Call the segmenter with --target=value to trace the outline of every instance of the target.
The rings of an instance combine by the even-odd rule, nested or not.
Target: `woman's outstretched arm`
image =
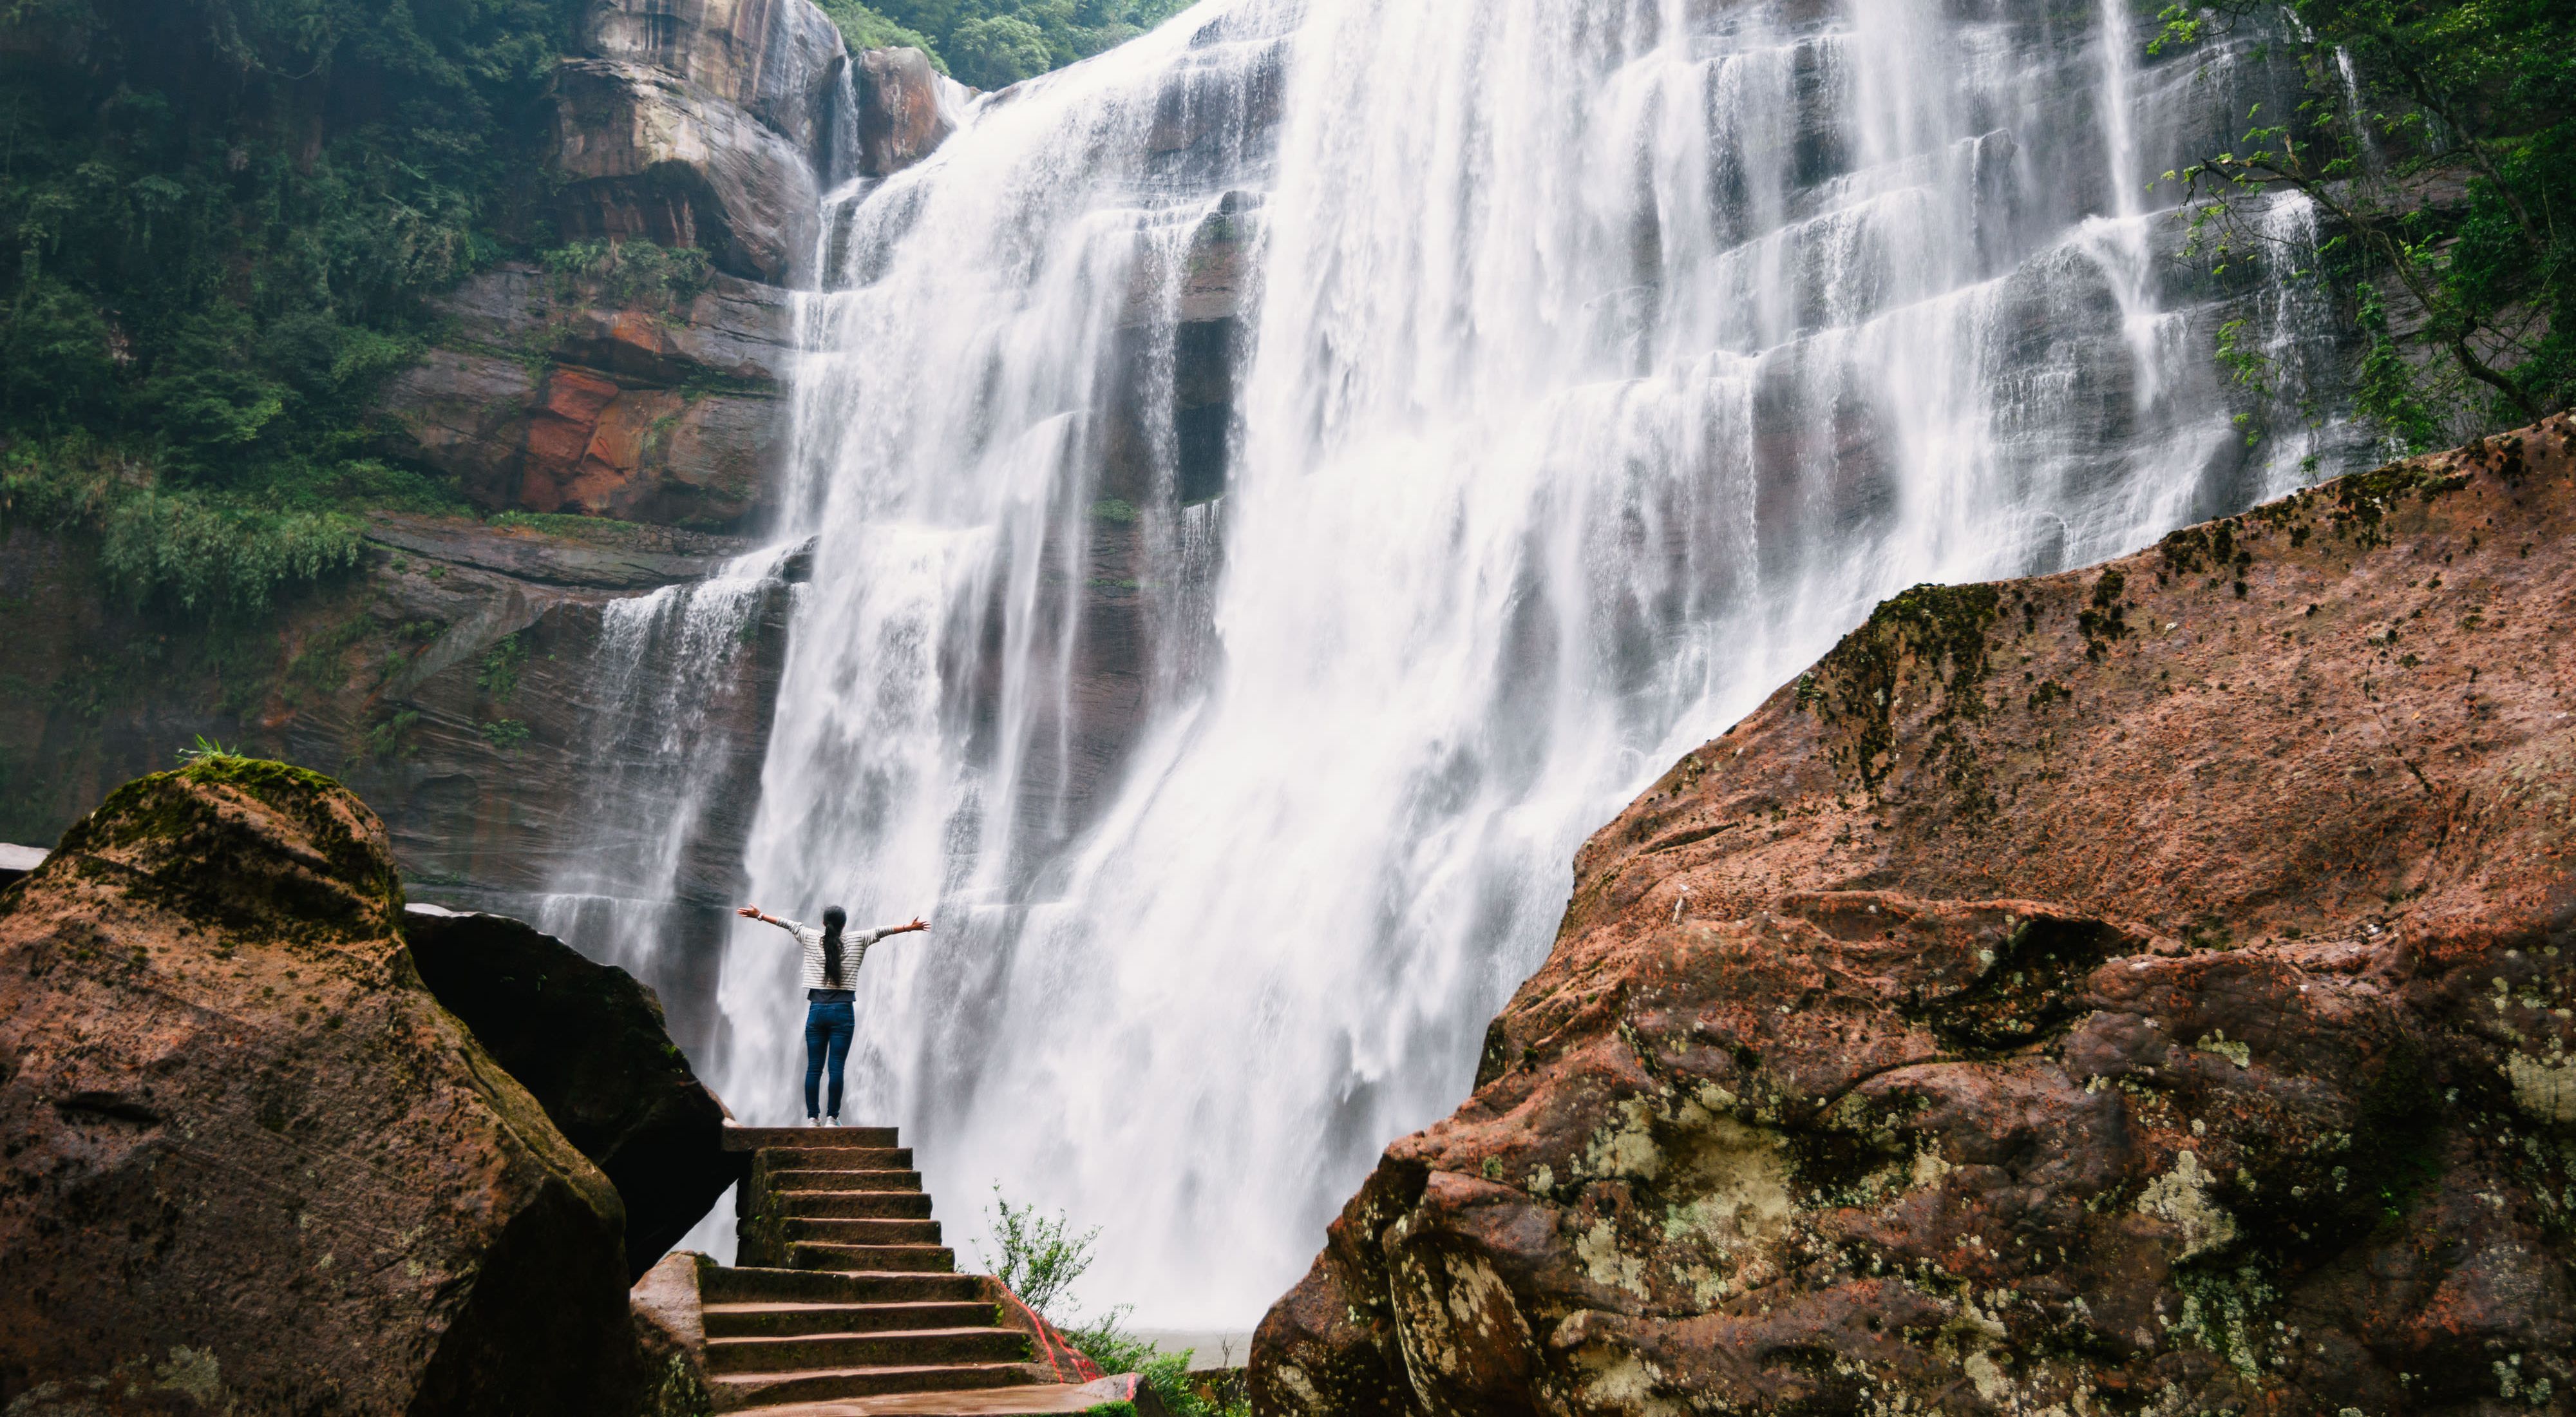
[[[788,931],[793,935],[800,927],[799,922],[771,916],[764,913],[756,906],[747,906],[739,909],[736,913],[745,918],[755,919]]]

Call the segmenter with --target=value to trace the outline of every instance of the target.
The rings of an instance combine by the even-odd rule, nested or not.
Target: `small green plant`
[[[1071,1315],[1059,1306],[1070,1298],[1069,1289],[1093,1264],[1092,1248],[1101,1232],[1096,1228],[1078,1235],[1068,1234],[1069,1223],[1065,1215],[1044,1216],[1033,1206],[1016,1206],[994,1186],[994,1206],[987,1214],[1000,1254],[988,1254],[977,1244],[978,1260],[1037,1313],[1062,1327]]]
[[[1106,1373],[1137,1373],[1175,1417],[1249,1417],[1249,1401],[1231,1391],[1213,1400],[1189,1379],[1193,1350],[1165,1353],[1124,1327],[1129,1307],[1116,1306],[1084,1324],[1072,1320],[1070,1286],[1091,1267],[1098,1228],[1076,1234],[1064,1214],[1043,1215],[1033,1206],[1014,1205],[995,1186],[993,1208],[987,1212],[1000,1255],[989,1254],[977,1245],[978,1260],[1034,1310],[1061,1330],[1065,1339]]]
[[[192,745],[179,750],[177,756],[181,764],[194,765],[202,762],[245,761],[247,755],[201,734],[195,736]]]
[[[380,761],[411,756],[413,749],[406,736],[421,718],[417,711],[406,709],[397,712],[367,730],[362,739],[363,755],[368,758]]]
[[[1113,497],[1099,500],[1093,504],[1090,510],[1093,518],[1117,524],[1129,524],[1138,520],[1139,514],[1134,506],[1123,499]]]
[[[506,704],[515,698],[528,654],[528,649],[523,635],[514,634],[496,643],[483,659],[476,681],[479,688],[496,702]]]
[[[504,754],[512,754],[530,738],[531,732],[525,723],[510,718],[481,723],[479,733],[491,747]]]
[[[628,306],[650,303],[686,304],[707,288],[715,275],[707,252],[694,248],[670,248],[642,239],[579,242],[542,253],[540,260],[568,286],[573,278],[586,278],[600,282],[611,301]]]

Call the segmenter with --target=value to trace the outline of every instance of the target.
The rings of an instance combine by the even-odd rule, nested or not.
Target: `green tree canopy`
[[[2313,274],[2334,286],[2370,341],[2356,394],[2359,408],[2397,442],[2420,450],[2533,419],[2576,401],[2576,5],[2556,0],[2289,0],[2297,28],[2287,40],[2306,75],[2304,101],[2293,114],[2252,113],[2239,144],[2175,175],[2200,199],[2190,211],[2201,246],[2225,262],[2273,256],[2234,217],[2228,198],[2279,186],[2304,192],[2324,212],[2330,234]],[[2157,48],[2197,45],[2229,33],[2280,7],[2228,0],[2216,5],[2167,8]]]
[[[942,69],[975,88],[994,90],[1107,50],[1180,12],[1193,0],[819,0],[854,49],[906,44],[924,49]]]

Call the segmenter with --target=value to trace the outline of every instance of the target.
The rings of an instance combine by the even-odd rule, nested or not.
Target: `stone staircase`
[[[700,1280],[706,1381],[719,1412],[910,1394],[957,1393],[1056,1382],[1053,1371],[1033,1364],[1029,1332],[1011,1323],[1000,1287],[984,1277],[958,1273],[910,1155],[891,1128],[754,1128],[728,1127],[727,1149],[751,1153],[748,1177],[738,1192],[738,1261],[735,1267],[708,1267]]]

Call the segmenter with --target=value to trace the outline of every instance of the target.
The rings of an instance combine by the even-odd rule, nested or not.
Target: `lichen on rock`
[[[1555,951],[1487,1032],[1474,1095],[1450,1118],[1391,1145],[1303,1281],[1264,1318],[1252,1351],[1256,1409],[1267,1414],[2080,1413],[2569,1411],[2576,1371],[2576,825],[2563,784],[2576,754],[2576,670],[2558,642],[2576,579],[2576,428],[2563,417],[2515,436],[2309,490],[2101,567],[1990,587],[1907,591],[1722,738],[1689,754],[1583,848]]]

